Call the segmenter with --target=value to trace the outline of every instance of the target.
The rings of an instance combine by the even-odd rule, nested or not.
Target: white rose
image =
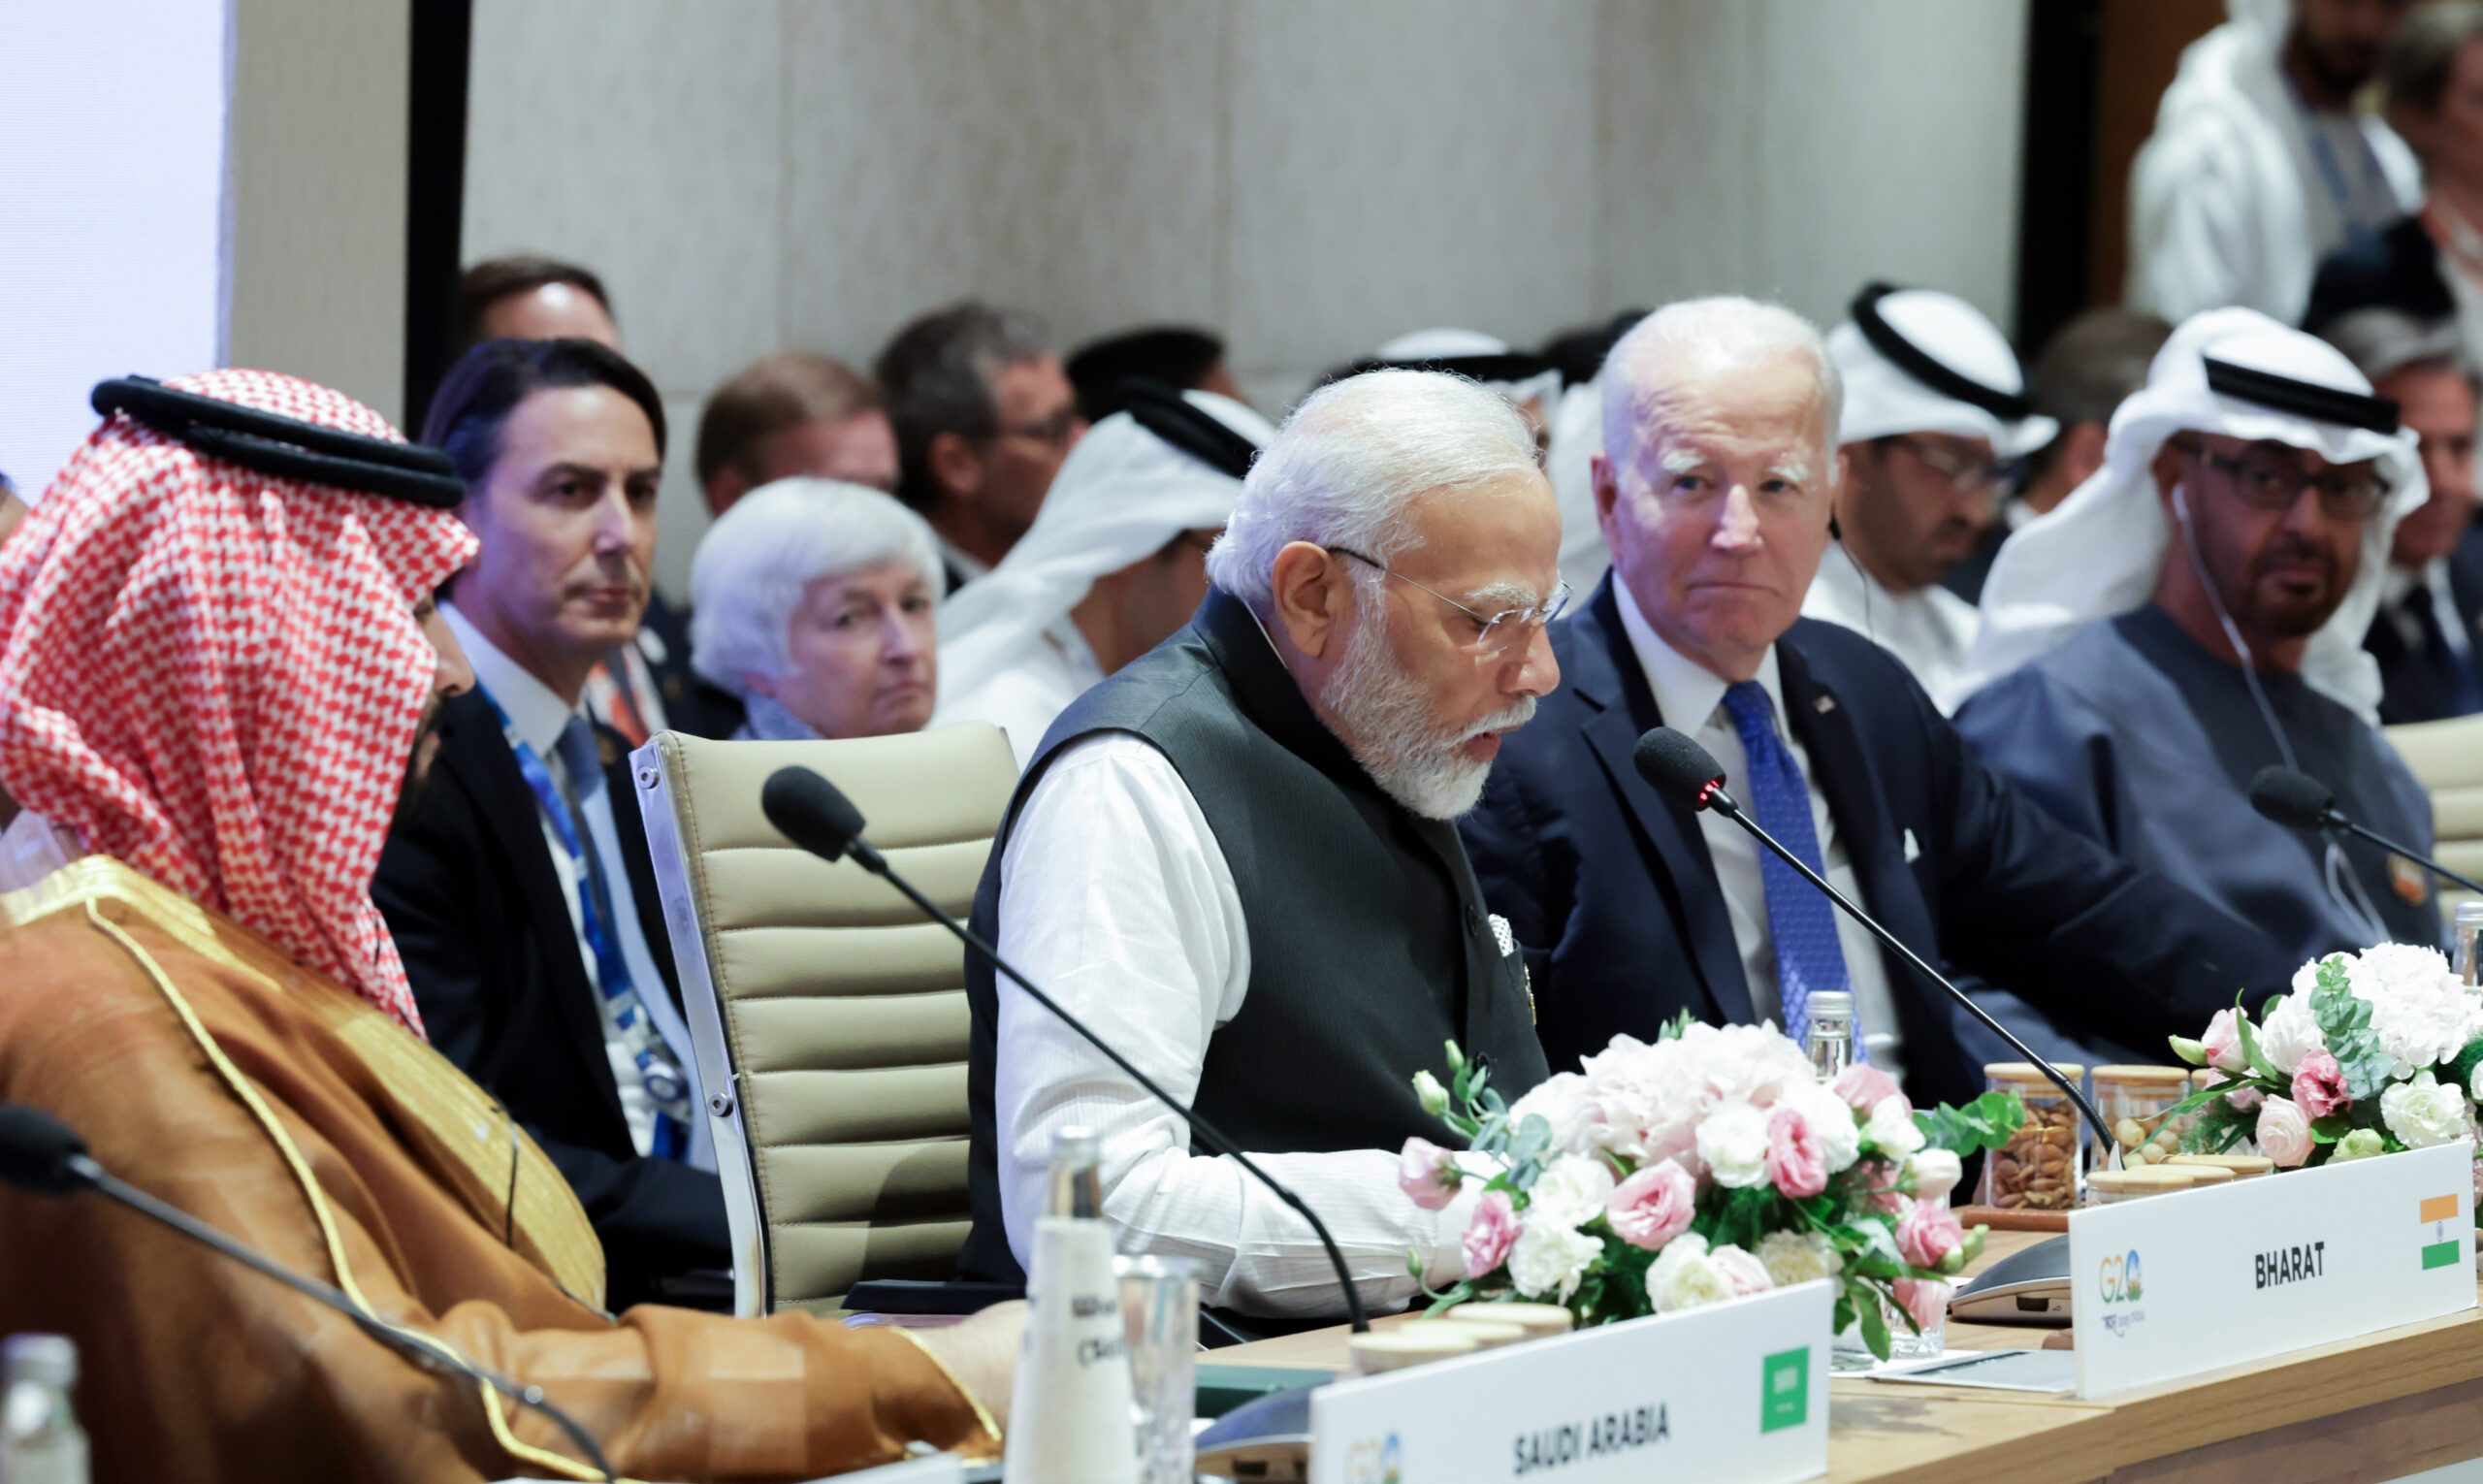
[[[1709,1257],[1705,1239],[1686,1232],[1667,1244],[1649,1271],[1647,1284],[1650,1300],[1658,1313],[1667,1313],[1722,1302],[1733,1296],[1729,1281]]]
[[[1549,1223],[1574,1228],[1585,1224],[1602,1214],[1615,1186],[1615,1178],[1602,1158],[1564,1154],[1550,1161],[1530,1191],[1527,1218],[1530,1223]]]
[[[2325,1038],[2311,1011],[2308,991],[2302,987],[2302,976],[2297,976],[2295,992],[2279,1000],[2259,1024],[2257,1039],[2263,1056],[2289,1080],[2305,1055],[2326,1047]]]
[[[1949,1194],[1962,1178],[1961,1159],[1954,1151],[1935,1148],[1923,1148],[1908,1158],[1907,1165],[1913,1177],[1914,1193],[1919,1200],[1935,1201]]]
[[[1860,1147],[1860,1132],[1849,1105],[1826,1086],[1813,1081],[1789,1089],[1780,1100],[1780,1106],[1790,1106],[1802,1114],[1819,1143],[1828,1175],[1841,1174],[1854,1163]]]
[[[2483,1062],[2478,1062],[2470,1076],[2468,1088],[2469,1096],[2479,1103],[2483,1103]]]
[[[1768,1234],[1760,1242],[1755,1253],[1778,1288],[1831,1277],[1842,1272],[1842,1261],[1832,1242],[1822,1234],[1781,1231]]]
[[[1585,1078],[1573,1072],[1554,1075],[1517,1100],[1509,1109],[1510,1123],[1521,1126],[1528,1116],[1543,1116],[1552,1131],[1553,1146],[1570,1153],[1585,1153],[1595,1147],[1603,1126],[1601,1111],[1591,1098]]]
[[[2402,1078],[2423,1067],[2452,1060],[2477,1030],[2477,1008],[2437,949],[2385,943],[2362,954],[2348,975],[2352,992],[2371,1006],[2370,1026],[2382,1049],[2392,1058],[2391,1076]]]
[[[1765,1114],[1747,1103],[1734,1102],[1718,1108],[1699,1123],[1695,1136],[1696,1151],[1718,1183],[1730,1188],[1747,1188],[1765,1182],[1768,1143]]]
[[[2389,1132],[2409,1149],[2435,1146],[2467,1137],[2468,1101],[2463,1088],[2438,1082],[2432,1072],[2425,1070],[2410,1081],[2391,1085],[2381,1093],[2381,1117]]]
[[[1525,1295],[1564,1304],[1573,1296],[1587,1269],[1603,1252],[1603,1241],[1558,1222],[1531,1219],[1526,1221],[1509,1257],[1508,1270],[1516,1288]]]
[[[1873,1108],[1862,1133],[1865,1140],[1874,1145],[1884,1153],[1902,1159],[1921,1149],[1926,1142],[1905,1099],[1897,1094],[1884,1098]]]

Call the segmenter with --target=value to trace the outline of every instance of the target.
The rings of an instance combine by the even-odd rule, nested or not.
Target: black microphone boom
[[[2472,891],[2483,894],[2483,884],[2451,870],[2435,859],[2367,828],[2335,808],[2333,790],[2307,773],[2279,765],[2269,765],[2254,775],[2249,791],[2250,802],[2261,816],[2293,828],[2326,834],[2340,830],[2360,837],[2421,865],[2436,877],[2443,878]]]
[[[999,955],[994,948],[914,887],[860,835],[864,821],[858,810],[833,783],[810,769],[791,764],[771,775],[762,788],[761,807],[769,822],[791,842],[830,861],[847,857],[884,880],[1095,1048],[1158,1102],[1180,1116],[1200,1145],[1233,1161],[1310,1225],[1333,1267],[1346,1304],[1351,1329],[1358,1333],[1370,1330],[1365,1308],[1343,1258],[1325,1223],[1299,1195],[1268,1174],[1237,1144],[1199,1113],[1172,1096],[1076,1016],[1067,1011]]]
[[[570,1438],[605,1481],[617,1478],[594,1436],[532,1385],[523,1384],[464,1358],[443,1344],[397,1329],[363,1311],[348,1295],[327,1284],[285,1269],[179,1209],[119,1179],[91,1158],[78,1135],[51,1114],[24,1105],[0,1104],[0,1184],[43,1195],[68,1194],[88,1187],[291,1289],[342,1313],[373,1339],[430,1370],[442,1365],[546,1416]]]
[[[1642,776],[1660,792],[1693,808],[1714,812],[1733,821],[1908,963],[1918,974],[1951,997],[2064,1092],[2109,1148],[2119,1146],[2117,1138],[2075,1082],[2029,1048],[1888,930],[1749,818],[1724,787],[1725,775],[1713,757],[1693,739],[1672,727],[1656,727],[1642,735],[1633,750],[1633,759]]]

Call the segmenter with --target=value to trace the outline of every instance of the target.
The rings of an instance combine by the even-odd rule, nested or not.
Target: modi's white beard
[[[1464,815],[1477,805],[1492,764],[1464,757],[1456,749],[1476,736],[1524,725],[1534,714],[1535,697],[1529,695],[1461,731],[1442,726],[1429,691],[1396,664],[1387,645],[1384,624],[1371,604],[1366,610],[1371,617],[1354,627],[1338,666],[1318,696],[1351,754],[1389,796],[1416,815],[1444,822]]]

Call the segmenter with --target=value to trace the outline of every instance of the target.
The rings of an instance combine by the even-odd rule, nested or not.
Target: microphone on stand
[[[443,1344],[397,1329],[363,1311],[348,1296],[330,1285],[287,1270],[206,1223],[112,1175],[90,1156],[79,1136],[56,1117],[26,1105],[0,1104],[0,1184],[41,1195],[64,1195],[90,1188],[287,1287],[342,1313],[372,1338],[429,1370],[443,1365],[521,1404],[541,1412],[564,1432],[605,1481],[617,1478],[592,1434],[546,1398],[539,1387],[521,1383],[465,1359]]]
[[[2423,866],[2433,874],[2482,894],[2482,885],[2407,847],[2371,830],[2336,810],[2334,790],[2309,774],[2280,765],[2268,765],[2255,774],[2249,789],[2249,801],[2260,815],[2288,827],[2326,835],[2340,831],[2361,837]]]
[[[863,838],[864,818],[846,794],[822,775],[797,764],[775,771],[762,786],[761,804],[766,819],[793,844],[830,862],[847,857],[888,884],[1100,1052],[1153,1098],[1182,1118],[1200,1145],[1230,1159],[1308,1223],[1324,1249],[1345,1300],[1352,1331],[1364,1334],[1370,1327],[1364,1306],[1342,1256],[1325,1223],[1300,1196],[1266,1172],[1233,1141],[1194,1110],[1177,1101],[1081,1020],[1062,1007],[999,955],[996,949],[935,903],[890,867],[884,855]]]
[[[2108,1148],[2117,1149],[2119,1141],[2074,1081],[2031,1049],[1875,919],[1792,854],[1745,814],[1725,787],[1725,775],[1716,759],[1691,736],[1666,726],[1644,732],[1633,749],[1633,760],[1642,777],[1661,794],[1686,804],[1693,811],[1709,811],[1730,819],[1913,967],[1919,975],[1965,1009],[2065,1094]]]

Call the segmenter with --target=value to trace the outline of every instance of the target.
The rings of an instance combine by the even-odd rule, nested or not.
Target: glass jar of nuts
[[[2026,1119],[2000,1149],[1992,1152],[1984,1162],[1979,1197],[1982,1204],[2003,1209],[2069,1211],[2079,1205],[2082,1146],[2076,1106],[2040,1071],[2029,1063],[1993,1063],[1983,1067],[1988,1090],[2017,1092],[2026,1107]],[[2075,1081],[2084,1073],[2081,1065],[2065,1063],[2058,1066],[2063,1075]]]
[[[2120,1146],[2122,1169],[2159,1163],[2180,1150],[2180,1127],[2166,1116],[2191,1090],[2189,1068],[2139,1065],[2108,1065],[2095,1068],[2093,1097],[2105,1124]],[[2090,1153],[2091,1168],[2110,1168],[2112,1150],[2097,1148]]]

